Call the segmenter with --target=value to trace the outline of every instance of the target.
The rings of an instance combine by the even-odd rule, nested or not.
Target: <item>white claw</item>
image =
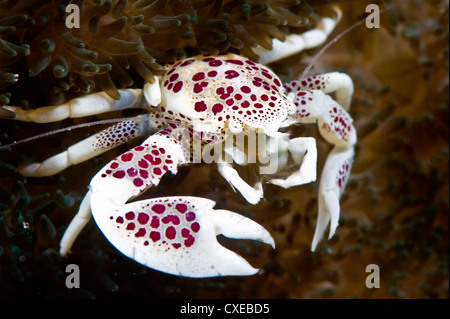
[[[215,225],[217,235],[221,234],[229,238],[257,240],[270,245],[275,249],[275,243],[269,232],[264,228],[255,222],[243,216],[227,210],[213,210],[211,213],[211,217]]]
[[[166,197],[134,202],[120,206],[104,205],[112,199],[93,193],[91,201],[94,219],[104,234],[113,245],[125,255],[150,268],[176,275],[190,277],[237,276],[251,275],[257,273],[258,269],[253,268],[245,259],[219,244],[216,237],[221,234],[229,238],[258,240],[274,247],[274,241],[267,230],[250,219],[229,211],[213,209],[215,202],[207,199],[194,197]]]

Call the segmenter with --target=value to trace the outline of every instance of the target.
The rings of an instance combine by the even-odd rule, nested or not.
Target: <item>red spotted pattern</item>
[[[145,189],[152,185],[157,185],[162,176],[169,170],[175,170],[175,164],[172,155],[167,152],[163,147],[161,147],[155,143],[148,145],[141,145],[119,156],[108,164],[100,176],[103,178],[112,177],[118,179],[126,179],[131,180],[134,186],[141,192],[145,191]]]
[[[120,214],[110,216],[110,220],[115,226],[119,230],[125,231],[127,237],[136,238],[143,246],[156,246],[165,249],[187,249],[195,244],[196,240],[196,234],[200,231],[201,226],[197,217],[195,205],[187,201],[180,198],[164,199],[155,199],[140,205],[139,209]]]
[[[313,90],[323,90],[328,84],[329,80],[326,75],[318,75],[299,81],[293,81],[284,85],[284,87],[287,93],[294,92],[294,104],[297,109],[297,116],[300,120],[310,118],[313,111],[312,107],[316,108],[317,106],[311,104],[314,101]],[[323,109],[323,116],[325,123],[323,123],[321,128],[326,131],[332,131],[343,141],[348,142],[353,132],[352,120],[348,113],[340,106],[337,104],[332,105],[325,105],[321,106]],[[317,115],[317,110],[314,111]]]
[[[284,84],[284,87],[287,93],[293,92],[301,90],[320,90],[324,89],[329,82],[329,80],[326,75],[316,75],[318,76],[310,77],[296,81],[294,81]]]
[[[350,134],[353,128],[352,125],[352,121],[348,114],[344,109],[339,106],[333,106],[329,111],[329,115],[331,119],[329,124],[334,132],[339,136],[342,141],[348,141],[351,134]]]
[[[336,180],[337,185],[339,186],[340,194],[344,193],[343,192],[349,176],[350,174],[353,159],[349,159],[343,163],[339,169],[338,174]]]
[[[199,120],[204,121],[214,119],[222,128],[226,125],[219,123],[232,119],[237,120],[256,127],[261,127],[276,120],[280,122],[286,118],[288,105],[281,82],[273,72],[264,66],[242,57],[232,54],[220,56],[214,56],[202,55],[174,64],[168,71],[163,80],[163,88],[166,99],[167,107],[173,104],[183,103],[183,107],[193,110]],[[177,100],[178,96],[183,100]]]
[[[108,128],[97,134],[93,146],[96,149],[108,149],[113,148],[126,142],[136,137],[138,130],[138,124],[134,121],[125,121],[116,124]]]

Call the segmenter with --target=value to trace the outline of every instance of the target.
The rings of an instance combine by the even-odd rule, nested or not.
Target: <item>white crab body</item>
[[[237,122],[252,129],[271,129],[277,131],[282,122],[286,119],[288,111],[293,112],[295,108],[293,104],[287,101],[281,82],[273,72],[260,64],[233,54],[217,57],[206,55],[190,58],[179,62],[169,68],[167,73],[161,80],[162,88],[161,105],[165,107],[166,114],[170,111],[183,115],[190,119],[195,130],[200,131],[219,132],[225,129],[228,122]]]

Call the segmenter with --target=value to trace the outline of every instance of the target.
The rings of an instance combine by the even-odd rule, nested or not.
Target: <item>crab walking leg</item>
[[[343,192],[350,173],[354,155],[354,147],[335,147],[331,152],[328,157],[324,167],[320,182],[319,189],[318,217],[317,224],[311,247],[312,252],[316,249],[317,245],[322,238],[328,224],[330,223],[329,239],[333,236],[338,225],[340,210],[340,204],[339,200]]]
[[[60,153],[45,160],[41,163],[34,163],[23,165],[18,170],[25,176],[35,177],[50,176],[58,173],[70,166],[78,164],[101,154],[126,142],[137,137],[149,134],[151,129],[147,116],[138,117],[134,120],[130,120],[118,123],[92,136],[71,146],[65,151]]]
[[[82,202],[81,202],[79,210],[67,228],[61,240],[60,245],[60,253],[63,257],[68,254],[76,238],[89,221],[92,215],[91,213],[90,202],[92,191],[88,191]]]
[[[29,122],[44,123],[55,122],[70,118],[77,118],[114,111],[138,107],[144,108],[146,107],[142,100],[142,89],[125,89],[119,91],[120,95],[120,99],[116,100],[107,95],[105,92],[100,92],[73,99],[63,104],[56,106],[49,106],[41,107],[37,109],[27,110],[14,106],[5,106],[3,107],[17,114],[16,120]]]
[[[353,92],[353,86],[351,80],[339,73],[334,73],[318,76],[300,82],[296,81],[284,85],[287,91],[295,96],[293,102],[297,108],[297,120],[301,123],[317,123],[321,134],[327,142],[335,146],[327,159],[320,179],[319,192],[319,216],[311,249],[314,250],[321,239],[326,228],[330,222],[330,230],[329,237],[331,238],[335,232],[337,226],[340,213],[339,199],[343,192],[350,170],[354,154],[354,146],[357,140],[356,131],[352,124],[352,118],[340,104],[332,99],[327,93],[336,93],[336,97],[340,97],[342,103],[350,104],[351,92]],[[338,79],[344,79],[341,84],[334,82]]]
[[[317,120],[320,132],[324,139],[335,146],[329,155],[323,169],[319,187],[319,220],[316,232],[313,239],[312,250],[315,250],[317,244],[323,236],[324,227],[328,224],[328,217],[322,216],[329,216],[330,222],[330,226],[329,239],[333,236],[337,227],[340,213],[340,209],[339,200],[344,190],[350,171],[354,155],[354,146],[357,140],[356,131],[352,124],[352,119],[348,113],[337,103],[327,95],[323,95],[327,98],[322,101],[323,113]]]
[[[257,182],[254,187],[253,187],[248,184],[239,176],[238,172],[234,169],[230,163],[224,162],[217,162],[219,172],[222,176],[230,185],[233,189],[238,190],[247,201],[251,204],[257,204],[263,196],[262,182]]]
[[[194,197],[164,197],[134,202],[104,212],[100,215],[94,214],[97,224],[112,244],[125,255],[148,267],[174,275],[190,277],[205,277],[235,275],[251,275],[259,271],[250,265],[242,257],[220,245],[217,241],[216,236],[222,234],[230,238],[249,239],[259,240],[274,247],[274,242],[271,236],[264,228],[247,218],[232,212],[224,210],[213,210],[215,202],[207,199]],[[97,199],[93,197],[93,211],[97,210]]]
[[[259,63],[266,64],[279,60],[298,53],[304,50],[317,47],[324,43],[329,35],[334,29],[339,22],[342,16],[342,14],[339,8],[335,7],[336,18],[326,17],[322,18],[316,28],[305,32],[301,34],[291,34],[286,37],[285,41],[281,41],[275,38],[272,43],[272,49],[268,50],[260,46],[259,46],[254,49],[255,53],[259,55]]]
[[[344,73],[338,72],[332,72],[292,81],[283,85],[287,93],[303,94],[302,91],[315,90],[321,90],[323,93],[328,94],[335,93],[335,98],[339,105],[347,111],[349,110],[354,90],[353,82],[350,76]],[[298,96],[295,100],[299,100]],[[298,108],[301,105],[297,105]]]
[[[315,138],[300,137],[290,140],[289,143],[288,148],[295,162],[300,165],[299,170],[293,173],[286,179],[275,179],[269,180],[272,184],[287,188],[312,182],[316,180],[317,151]]]

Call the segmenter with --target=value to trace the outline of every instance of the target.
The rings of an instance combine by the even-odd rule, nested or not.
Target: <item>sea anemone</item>
[[[18,74],[23,87],[34,88],[44,79],[45,85],[41,87],[46,94],[46,100],[35,103],[60,104],[68,97],[102,90],[117,99],[119,95],[117,89],[132,86],[137,78],[138,85],[143,80],[153,82],[153,74],[161,74],[162,65],[172,62],[189,54],[201,52],[215,54],[235,51],[256,59],[257,55],[251,49],[258,45],[270,49],[273,37],[282,40],[290,28],[313,27],[317,17],[306,3],[295,0],[250,1],[244,0],[151,0],[128,1],[124,0],[86,1],[11,1],[0,2],[0,90],[15,83]],[[23,104],[29,94],[19,91],[15,100]],[[4,94],[0,98],[0,105],[9,103],[9,96]],[[76,8],[73,12],[65,9]]]

